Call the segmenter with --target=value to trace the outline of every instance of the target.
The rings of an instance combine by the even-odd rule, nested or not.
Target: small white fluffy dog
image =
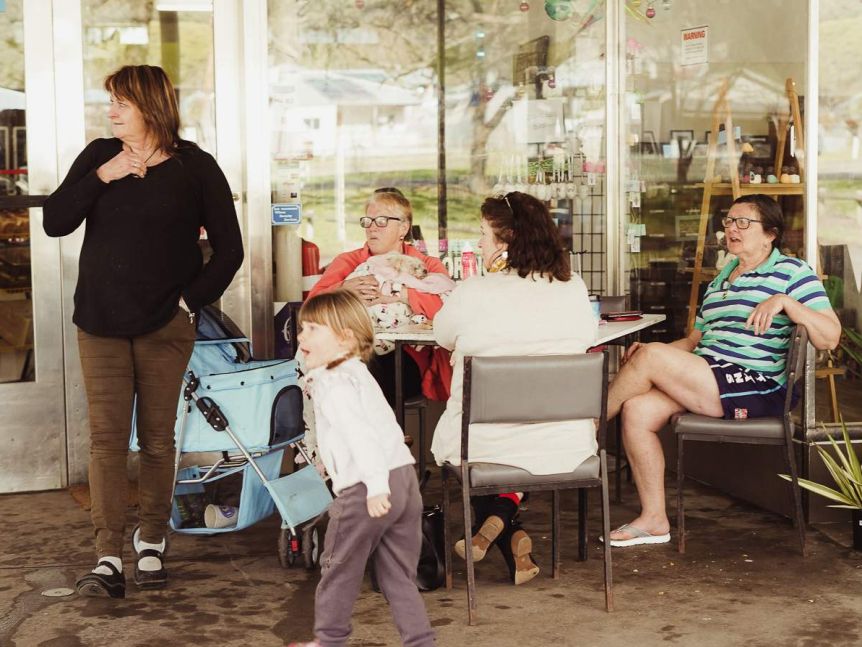
[[[405,254],[392,253],[368,257],[367,261],[359,265],[346,279],[372,275],[379,282],[381,294],[388,296],[393,295],[400,295],[405,288],[410,287],[429,293],[439,294],[445,297],[454,287],[454,282],[446,275],[437,273],[429,274],[422,260]],[[428,321],[423,314],[414,314],[409,304],[402,302],[373,304],[367,307],[375,328],[392,329],[413,323],[420,324]],[[381,355],[390,352],[394,347],[393,343],[377,340],[375,344],[375,352]]]

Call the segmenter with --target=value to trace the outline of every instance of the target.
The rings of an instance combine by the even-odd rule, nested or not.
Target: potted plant
[[[829,439],[835,455],[819,444],[815,447],[833,479],[837,488],[832,488],[817,482],[804,479],[798,479],[800,486],[812,492],[837,502],[828,507],[851,509],[853,524],[853,548],[862,551],[862,467],[851,443],[850,436],[846,427],[842,421],[843,447],[830,434]],[[790,481],[790,475],[780,473],[781,478]]]

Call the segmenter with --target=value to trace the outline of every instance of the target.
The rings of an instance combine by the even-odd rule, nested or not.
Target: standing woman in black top
[[[173,86],[161,67],[125,66],[104,80],[111,103],[108,115],[115,138],[93,140],[78,157],[65,180],[44,204],[44,229],[49,236],[66,236],[86,222],[74,303],[82,370],[89,404],[90,434],[89,482],[98,559],[97,567],[76,582],[79,595],[125,597],[125,579],[122,560],[128,483],[126,468],[132,409],[136,406],[140,459],[139,486],[139,531],[131,538],[136,559],[133,579],[140,588],[162,588],[167,579],[163,558],[174,476],[174,424],[182,377],[194,345],[196,312],[221,296],[244,259],[241,237],[229,185],[212,156],[179,137],[179,115]],[[205,266],[198,244],[200,228],[204,226],[214,253]]]

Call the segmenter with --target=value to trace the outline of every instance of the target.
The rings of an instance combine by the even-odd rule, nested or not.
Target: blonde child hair
[[[373,325],[365,305],[351,290],[337,289],[332,291],[319,294],[310,298],[304,303],[299,312],[299,323],[314,323],[330,327],[338,336],[350,338],[353,343],[351,354],[359,357],[362,361],[367,363],[373,354],[374,334]]]

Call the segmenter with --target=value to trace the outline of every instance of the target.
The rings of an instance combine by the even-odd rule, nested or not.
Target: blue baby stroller
[[[200,313],[196,343],[185,376],[177,410],[175,480],[172,514],[169,523],[174,532],[191,534],[215,534],[245,528],[268,516],[277,508],[283,520],[278,543],[278,556],[283,567],[293,565],[300,554],[309,570],[317,564],[322,543],[318,524],[332,499],[330,491],[311,462],[304,448],[303,399],[295,360],[255,360],[251,357],[249,341],[225,315],[211,305]],[[226,527],[212,527],[204,521],[207,503],[213,504],[208,486],[233,475],[235,483],[241,481],[238,505],[219,509],[236,517],[236,523]],[[279,478],[285,448],[295,449],[304,457],[306,466]],[[183,453],[220,452],[222,456],[208,465],[180,467]],[[133,427],[132,448],[137,449],[136,437]]]

